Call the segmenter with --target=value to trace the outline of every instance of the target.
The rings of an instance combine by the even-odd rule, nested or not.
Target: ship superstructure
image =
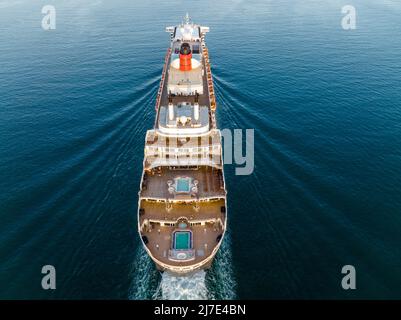
[[[145,144],[144,159],[138,207],[138,228],[144,247],[159,269],[178,274],[184,274],[209,267],[223,239],[227,223],[226,194],[222,158],[221,134],[216,125],[216,104],[208,52],[205,42],[205,34],[209,32],[209,28],[192,23],[187,15],[184,22],[179,25],[165,28],[171,38],[170,46],[167,51],[159,89],[156,101],[156,117],[154,129],[147,131]]]

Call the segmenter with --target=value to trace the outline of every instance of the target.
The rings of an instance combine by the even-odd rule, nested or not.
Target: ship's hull
[[[217,126],[215,114],[216,104],[208,51],[204,42],[204,34],[209,31],[207,27],[201,27],[188,22],[177,27],[171,27],[171,46],[167,52],[155,106],[156,112],[154,129],[148,131],[146,137],[143,166],[138,203],[138,230],[143,245],[147,253],[155,263],[158,270],[178,275],[186,275],[202,269],[210,268],[224,238],[227,224],[227,207],[224,171],[222,156],[222,136]]]

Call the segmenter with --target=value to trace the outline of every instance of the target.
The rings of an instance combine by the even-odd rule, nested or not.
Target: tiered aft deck
[[[177,203],[161,202],[142,200],[140,204],[140,221],[142,238],[153,258],[160,262],[159,264],[163,269],[163,264],[181,268],[184,273],[187,265],[193,268],[197,264],[207,264],[209,260],[208,258],[214,255],[216,246],[221,240],[224,230],[225,213],[226,211],[224,198],[217,200],[188,203]],[[188,232],[189,242],[185,247],[180,239],[176,239],[177,232]],[[180,268],[174,271],[180,272]]]

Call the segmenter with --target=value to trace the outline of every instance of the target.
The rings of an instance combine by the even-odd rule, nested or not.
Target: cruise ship
[[[216,102],[208,50],[205,43],[205,36],[209,31],[208,27],[194,24],[187,15],[183,22],[177,26],[167,27],[166,32],[170,33],[170,45],[166,54],[155,107],[156,113],[154,128],[147,131],[145,142],[143,168],[139,194],[138,211],[138,229],[143,246],[159,270],[179,275],[189,274],[200,269],[209,269],[223,240],[227,223],[226,189],[223,169],[221,135],[216,123]]]

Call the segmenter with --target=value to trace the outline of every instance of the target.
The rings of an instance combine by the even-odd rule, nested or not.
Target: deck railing
[[[202,47],[205,64],[206,74],[207,80],[209,97],[210,101],[210,106],[212,111],[215,112],[216,108],[216,104],[214,88],[209,58],[208,50],[204,45],[203,49]]]
[[[160,104],[162,93],[163,91],[166,74],[168,62],[169,58],[170,60],[171,52],[171,48],[168,48],[166,53],[165,58],[162,74],[159,89],[157,95],[155,107],[156,111],[158,111]]]

